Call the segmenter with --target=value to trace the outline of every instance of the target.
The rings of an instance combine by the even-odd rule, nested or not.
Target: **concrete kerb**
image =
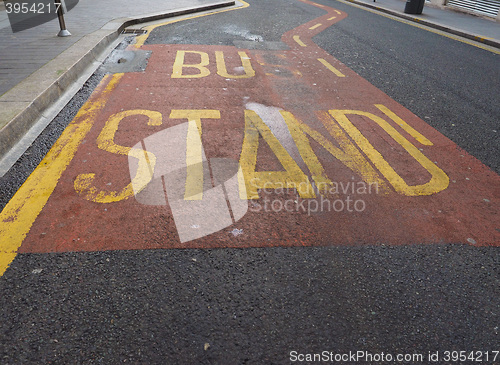
[[[0,97],[0,165],[5,165],[5,159],[9,158],[11,164],[14,156],[7,156],[31,128],[39,130],[35,136],[32,132],[29,138],[34,140],[43,128],[35,128],[37,123],[42,120],[48,124],[44,111],[48,110],[80,77],[85,70],[105,58],[102,54],[120,35],[124,29],[132,25],[221,8],[236,5],[234,0],[206,4],[201,6],[182,8],[167,12],[160,12],[138,17],[114,19],[106,24],[100,29],[85,36],[65,51]]]
[[[462,37],[468,39],[488,45],[496,48],[500,48],[500,41],[488,38],[483,36],[465,32],[461,30],[434,22],[430,22],[420,18],[416,18],[410,15],[375,5],[361,1],[353,0],[344,0],[344,1],[352,3],[385,13],[394,16],[439,30]]]

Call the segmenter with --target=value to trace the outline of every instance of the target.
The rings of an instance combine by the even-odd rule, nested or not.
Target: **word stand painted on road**
[[[435,194],[447,188],[449,183],[448,176],[395,128],[384,119],[371,113],[355,110],[339,110],[319,111],[317,115],[333,139],[339,144],[337,148],[329,139],[299,120],[290,112],[281,110],[277,122],[286,126],[299,152],[309,171],[303,171],[260,116],[253,110],[245,110],[244,138],[239,161],[242,171],[239,176],[240,184],[240,198],[245,199],[259,199],[258,191],[263,188],[295,188],[301,198],[315,198],[316,194],[308,174],[309,172],[320,193],[327,193],[334,184],[311,147],[310,140],[318,143],[336,160],[342,163],[369,185],[375,185],[383,191],[388,189],[384,177],[397,193],[409,196],[428,195]],[[160,159],[165,157],[139,146],[130,147],[120,146],[114,143],[114,137],[119,128],[120,121],[131,116],[146,116],[148,125],[157,126],[162,124],[162,114],[148,110],[129,110],[112,115],[106,123],[97,140],[97,148],[113,154],[127,155],[135,171],[132,181],[120,191],[111,191],[101,190],[93,184],[95,174],[87,173],[78,175],[74,184],[76,192],[85,199],[99,203],[111,203],[129,198],[146,187],[153,177],[156,165]],[[187,119],[189,127],[184,137],[186,144],[184,164],[187,170],[184,195],[186,200],[201,200],[203,196],[203,163],[204,159],[200,137],[202,133],[202,120],[221,119],[220,110],[172,110],[169,119]],[[430,174],[431,178],[427,183],[418,185],[408,185],[405,181],[362,132],[351,122],[349,116],[361,116],[374,123],[396,142],[420,165]],[[256,171],[257,155],[261,136],[283,167],[283,171]],[[418,143],[430,146],[431,142],[383,105],[375,106],[415,139]],[[176,151],[168,149],[169,156]]]

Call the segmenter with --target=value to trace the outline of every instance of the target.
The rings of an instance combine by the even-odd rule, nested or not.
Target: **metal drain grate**
[[[127,28],[122,31],[122,34],[128,34],[139,35],[147,33],[147,31],[142,29],[133,29]]]

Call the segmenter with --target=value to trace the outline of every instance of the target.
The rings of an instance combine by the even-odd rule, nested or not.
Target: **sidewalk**
[[[22,151],[22,147],[16,145],[27,132],[35,138],[54,115],[54,108],[62,109],[61,96],[67,98],[68,89],[79,89],[85,80],[77,80],[84,75],[90,77],[92,67],[100,63],[103,51],[117,40],[123,29],[134,24],[230,6],[235,4],[234,0],[141,0],[127,1],[127,7],[123,6],[124,0],[80,0],[77,6],[65,15],[66,26],[72,35],[68,37],[58,37],[59,24],[57,19],[30,29],[16,33],[12,33],[3,2],[0,11],[0,164],[2,168],[13,161],[3,162],[6,158],[13,160],[12,156],[6,156],[14,149]],[[23,141],[24,146],[28,147],[31,141]],[[6,171],[0,171],[1,176]]]
[[[167,15],[173,11],[184,8],[198,8],[206,5],[224,1],[212,0],[157,0],[153,1],[141,0],[128,1],[127,6],[123,6],[124,0],[106,0],[105,2],[96,0],[80,0],[76,7],[65,15],[66,24],[72,35],[68,37],[57,37],[59,26],[57,19],[33,28],[16,33],[12,33],[5,9],[0,13],[0,95],[5,93],[35,71],[77,42],[86,36],[101,29],[109,22],[116,19],[125,18],[121,23],[134,18],[140,19],[156,13]]]
[[[80,0],[77,6],[65,16],[67,28],[73,36],[67,37],[57,37],[59,26],[57,19],[34,28],[12,34],[5,10],[0,7],[0,166],[14,146],[22,153],[22,146],[16,144],[28,130],[36,137],[36,129],[43,130],[44,124],[50,122],[50,115],[45,111],[53,104],[87,72],[90,65],[100,62],[99,54],[116,39],[124,28],[133,24],[179,15],[234,5],[235,0],[141,0],[127,1],[127,7],[123,6],[124,0]],[[449,10],[439,9],[426,5],[422,15],[409,15],[403,13],[405,2],[401,0],[347,0],[358,5],[371,7],[390,14],[486,43],[500,49],[500,24],[490,20]]]

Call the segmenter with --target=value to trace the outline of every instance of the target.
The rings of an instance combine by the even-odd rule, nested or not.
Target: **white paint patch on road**
[[[247,102],[245,106],[247,110],[251,110],[255,112],[269,128],[273,134],[288,153],[303,171],[307,171],[307,167],[303,160],[293,139],[288,129],[288,127],[283,117],[280,112],[282,109],[277,107],[269,106],[252,102]]]
[[[265,41],[263,37],[259,35],[252,34],[249,30],[238,27],[237,25],[232,24],[230,25],[226,25],[223,27],[223,31],[228,34],[237,36],[241,36],[247,40],[261,42]]]

